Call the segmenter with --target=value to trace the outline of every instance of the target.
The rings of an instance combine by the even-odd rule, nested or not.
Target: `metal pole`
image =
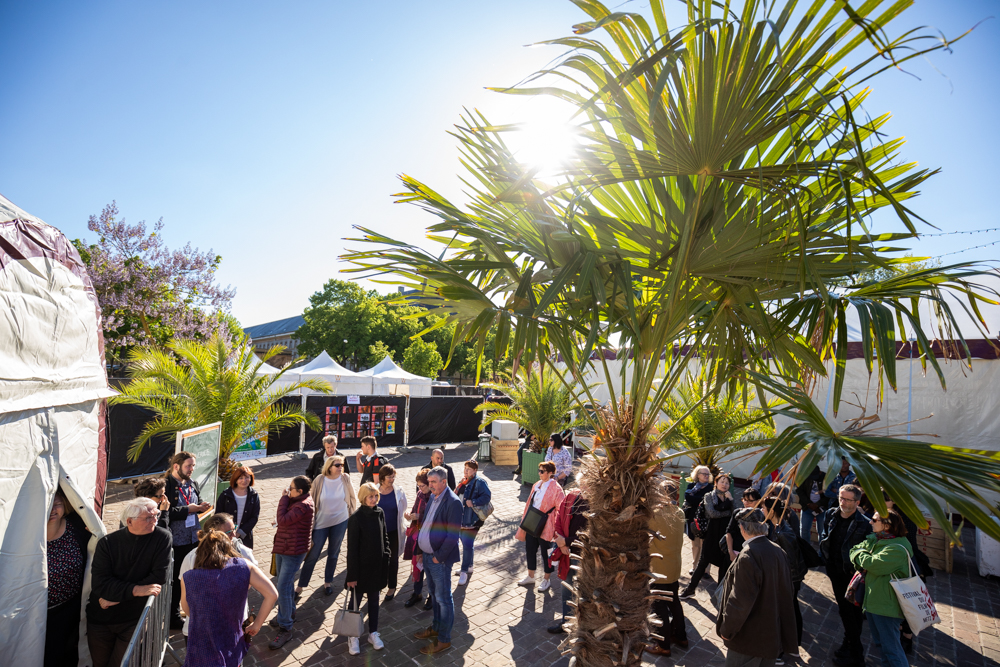
[[[403,446],[406,447],[408,446],[409,434],[409,426],[410,404],[410,394],[407,392],[406,399],[404,418],[404,441]]]
[[[911,337],[910,339],[909,370],[908,404],[907,421],[907,439],[911,440],[912,418],[912,381],[913,359],[913,346],[915,339]]]
[[[302,459],[307,457],[304,453],[305,441],[305,425],[304,422],[300,424],[299,451],[297,457]],[[301,400],[301,408],[303,412],[306,412],[307,406],[307,397],[300,388]]]

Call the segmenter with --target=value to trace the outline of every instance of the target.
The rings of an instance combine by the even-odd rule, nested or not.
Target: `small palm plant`
[[[529,367],[522,367],[522,372],[506,384],[483,383],[482,386],[505,392],[511,400],[511,404],[489,401],[476,406],[475,411],[479,412],[488,411],[482,426],[486,426],[497,420],[509,420],[517,423],[536,438],[530,450],[537,452],[543,448],[550,434],[564,429],[567,424],[566,417],[576,403],[573,392],[551,368],[547,373],[541,366],[533,365]]]
[[[727,391],[718,392],[715,374],[707,363],[696,372],[688,372],[684,381],[665,402],[664,409],[674,428],[664,427],[665,436],[660,444],[665,451],[687,451],[695,464],[709,467],[714,477],[721,472],[720,464],[734,454],[758,444],[763,447],[774,437],[775,429],[767,411],[754,405],[755,392],[738,383]],[[768,407],[778,406],[776,402]]]
[[[138,405],[152,410],[157,416],[145,426],[127,454],[134,462],[152,438],[211,423],[221,422],[220,475],[225,475],[225,468],[232,468],[228,458],[237,446],[248,439],[265,437],[270,429],[288,427],[303,423],[315,430],[322,429],[319,420],[314,414],[303,411],[299,405],[283,405],[278,402],[302,388],[327,393],[332,389],[327,381],[319,379],[288,383],[282,377],[291,364],[284,366],[278,374],[257,375],[261,365],[284,349],[280,346],[273,347],[259,359],[244,337],[231,345],[217,335],[208,341],[176,340],[167,345],[167,349],[137,348],[129,356],[128,373],[132,381],[109,403]]]

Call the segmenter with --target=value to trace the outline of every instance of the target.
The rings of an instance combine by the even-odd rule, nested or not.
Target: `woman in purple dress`
[[[260,569],[240,557],[233,545],[230,536],[220,531],[210,530],[199,542],[194,569],[185,573],[181,579],[181,607],[190,618],[185,667],[239,667],[248,649],[246,637],[255,637],[277,600],[277,590]],[[251,586],[263,595],[264,599],[255,620],[244,632],[242,625],[248,590]]]

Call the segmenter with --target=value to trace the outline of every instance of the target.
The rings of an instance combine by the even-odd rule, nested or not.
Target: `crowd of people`
[[[742,508],[734,508],[729,479],[703,466],[696,467],[685,493],[684,519],[696,564],[689,585],[679,597],[691,597],[712,564],[718,566],[719,584],[716,601],[720,609],[716,629],[728,648],[726,665],[734,667],[780,664],[797,656],[802,640],[803,621],[798,596],[805,573],[821,563],[831,583],[844,634],[833,654],[833,664],[842,667],[862,667],[865,663],[862,633],[865,620],[884,667],[908,666],[906,654],[912,651],[912,633],[889,581],[908,578],[912,564],[922,578],[932,575],[927,557],[917,547],[915,525],[880,488],[889,511],[883,515],[877,512],[845,459],[830,484],[824,484],[826,476],[817,467],[795,491],[802,513],[791,511],[792,491],[775,476],[765,476],[742,493]],[[819,553],[813,547],[812,524],[816,524]]]
[[[408,561],[413,591],[403,605],[433,610],[432,623],[414,636],[428,642],[419,651],[428,656],[450,649],[455,615],[452,593],[454,566],[459,565],[457,586],[466,586],[473,575],[476,537],[492,511],[492,493],[475,460],[465,461],[459,480],[439,449],[417,474],[412,502],[396,480],[396,468],[378,452],[374,438],[365,438],[353,464],[361,479],[355,488],[348,459],[337,450],[337,438],[328,435],[303,474],[293,478],[278,501],[269,573],[259,567],[252,549],[262,506],[251,468],[237,467],[211,514],[192,475],[197,460],[189,451],[175,454],[165,475],[141,481],[121,515],[121,528],[98,540],[91,571],[91,593],[85,609],[88,645],[95,667],[120,664],[148,596],[157,596],[171,580],[170,624],[187,635],[187,665],[239,665],[273,608],[278,611],[268,623],[277,630],[268,647],[278,649],[290,640],[299,599],[326,550],[322,591],[332,597],[338,560],[346,537],[345,599],[353,610],[367,609],[367,642],[375,651],[385,648],[379,629],[379,608],[399,590],[399,560]],[[822,563],[829,577],[843,628],[843,639],[834,653],[835,666],[864,665],[863,624],[866,620],[884,666],[906,665],[913,637],[890,585],[891,578],[908,576],[911,557],[922,577],[931,575],[928,560],[917,548],[915,524],[883,493],[889,512],[877,513],[845,460],[829,485],[818,467],[795,492],[802,512],[792,511],[793,495],[776,477],[762,479],[734,499],[731,477],[698,465],[684,491],[668,477],[658,478],[667,502],[651,519],[654,581],[650,608],[663,624],[658,637],[645,647],[653,655],[670,655],[671,646],[687,647],[683,603],[716,568],[717,631],[727,647],[727,666],[777,665],[797,656],[804,629],[798,595],[807,570]],[[588,509],[584,481],[564,459],[561,434],[553,434],[525,503],[516,539],[524,543],[526,574],[517,584],[544,592],[552,586],[552,573],[568,585],[560,586],[561,613],[548,632],[563,635],[570,617],[577,535],[586,529]],[[88,533],[60,490],[56,492],[48,524],[49,609],[45,665],[75,663],[83,581],[86,575]],[[690,541],[694,563],[687,586],[681,592],[681,555],[685,535]],[[263,602],[254,610],[248,604],[248,589],[259,591]],[[349,653],[361,653],[361,636],[348,636]],[[817,527],[818,551],[812,546],[812,525]],[[860,585],[855,573],[866,573]]]

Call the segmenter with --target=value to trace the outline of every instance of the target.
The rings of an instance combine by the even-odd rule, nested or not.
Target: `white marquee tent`
[[[91,558],[98,538],[106,534],[99,513],[103,502],[106,468],[102,444],[104,424],[103,399],[114,393],[107,387],[97,299],[79,254],[61,232],[21,210],[0,195],[0,369],[0,530],[0,644],[3,648],[3,665],[41,665],[43,661],[47,606],[46,526],[55,490],[60,486],[93,535],[88,550]],[[84,617],[81,612],[79,664],[90,664]],[[89,562],[81,600],[85,605],[90,589]]]

